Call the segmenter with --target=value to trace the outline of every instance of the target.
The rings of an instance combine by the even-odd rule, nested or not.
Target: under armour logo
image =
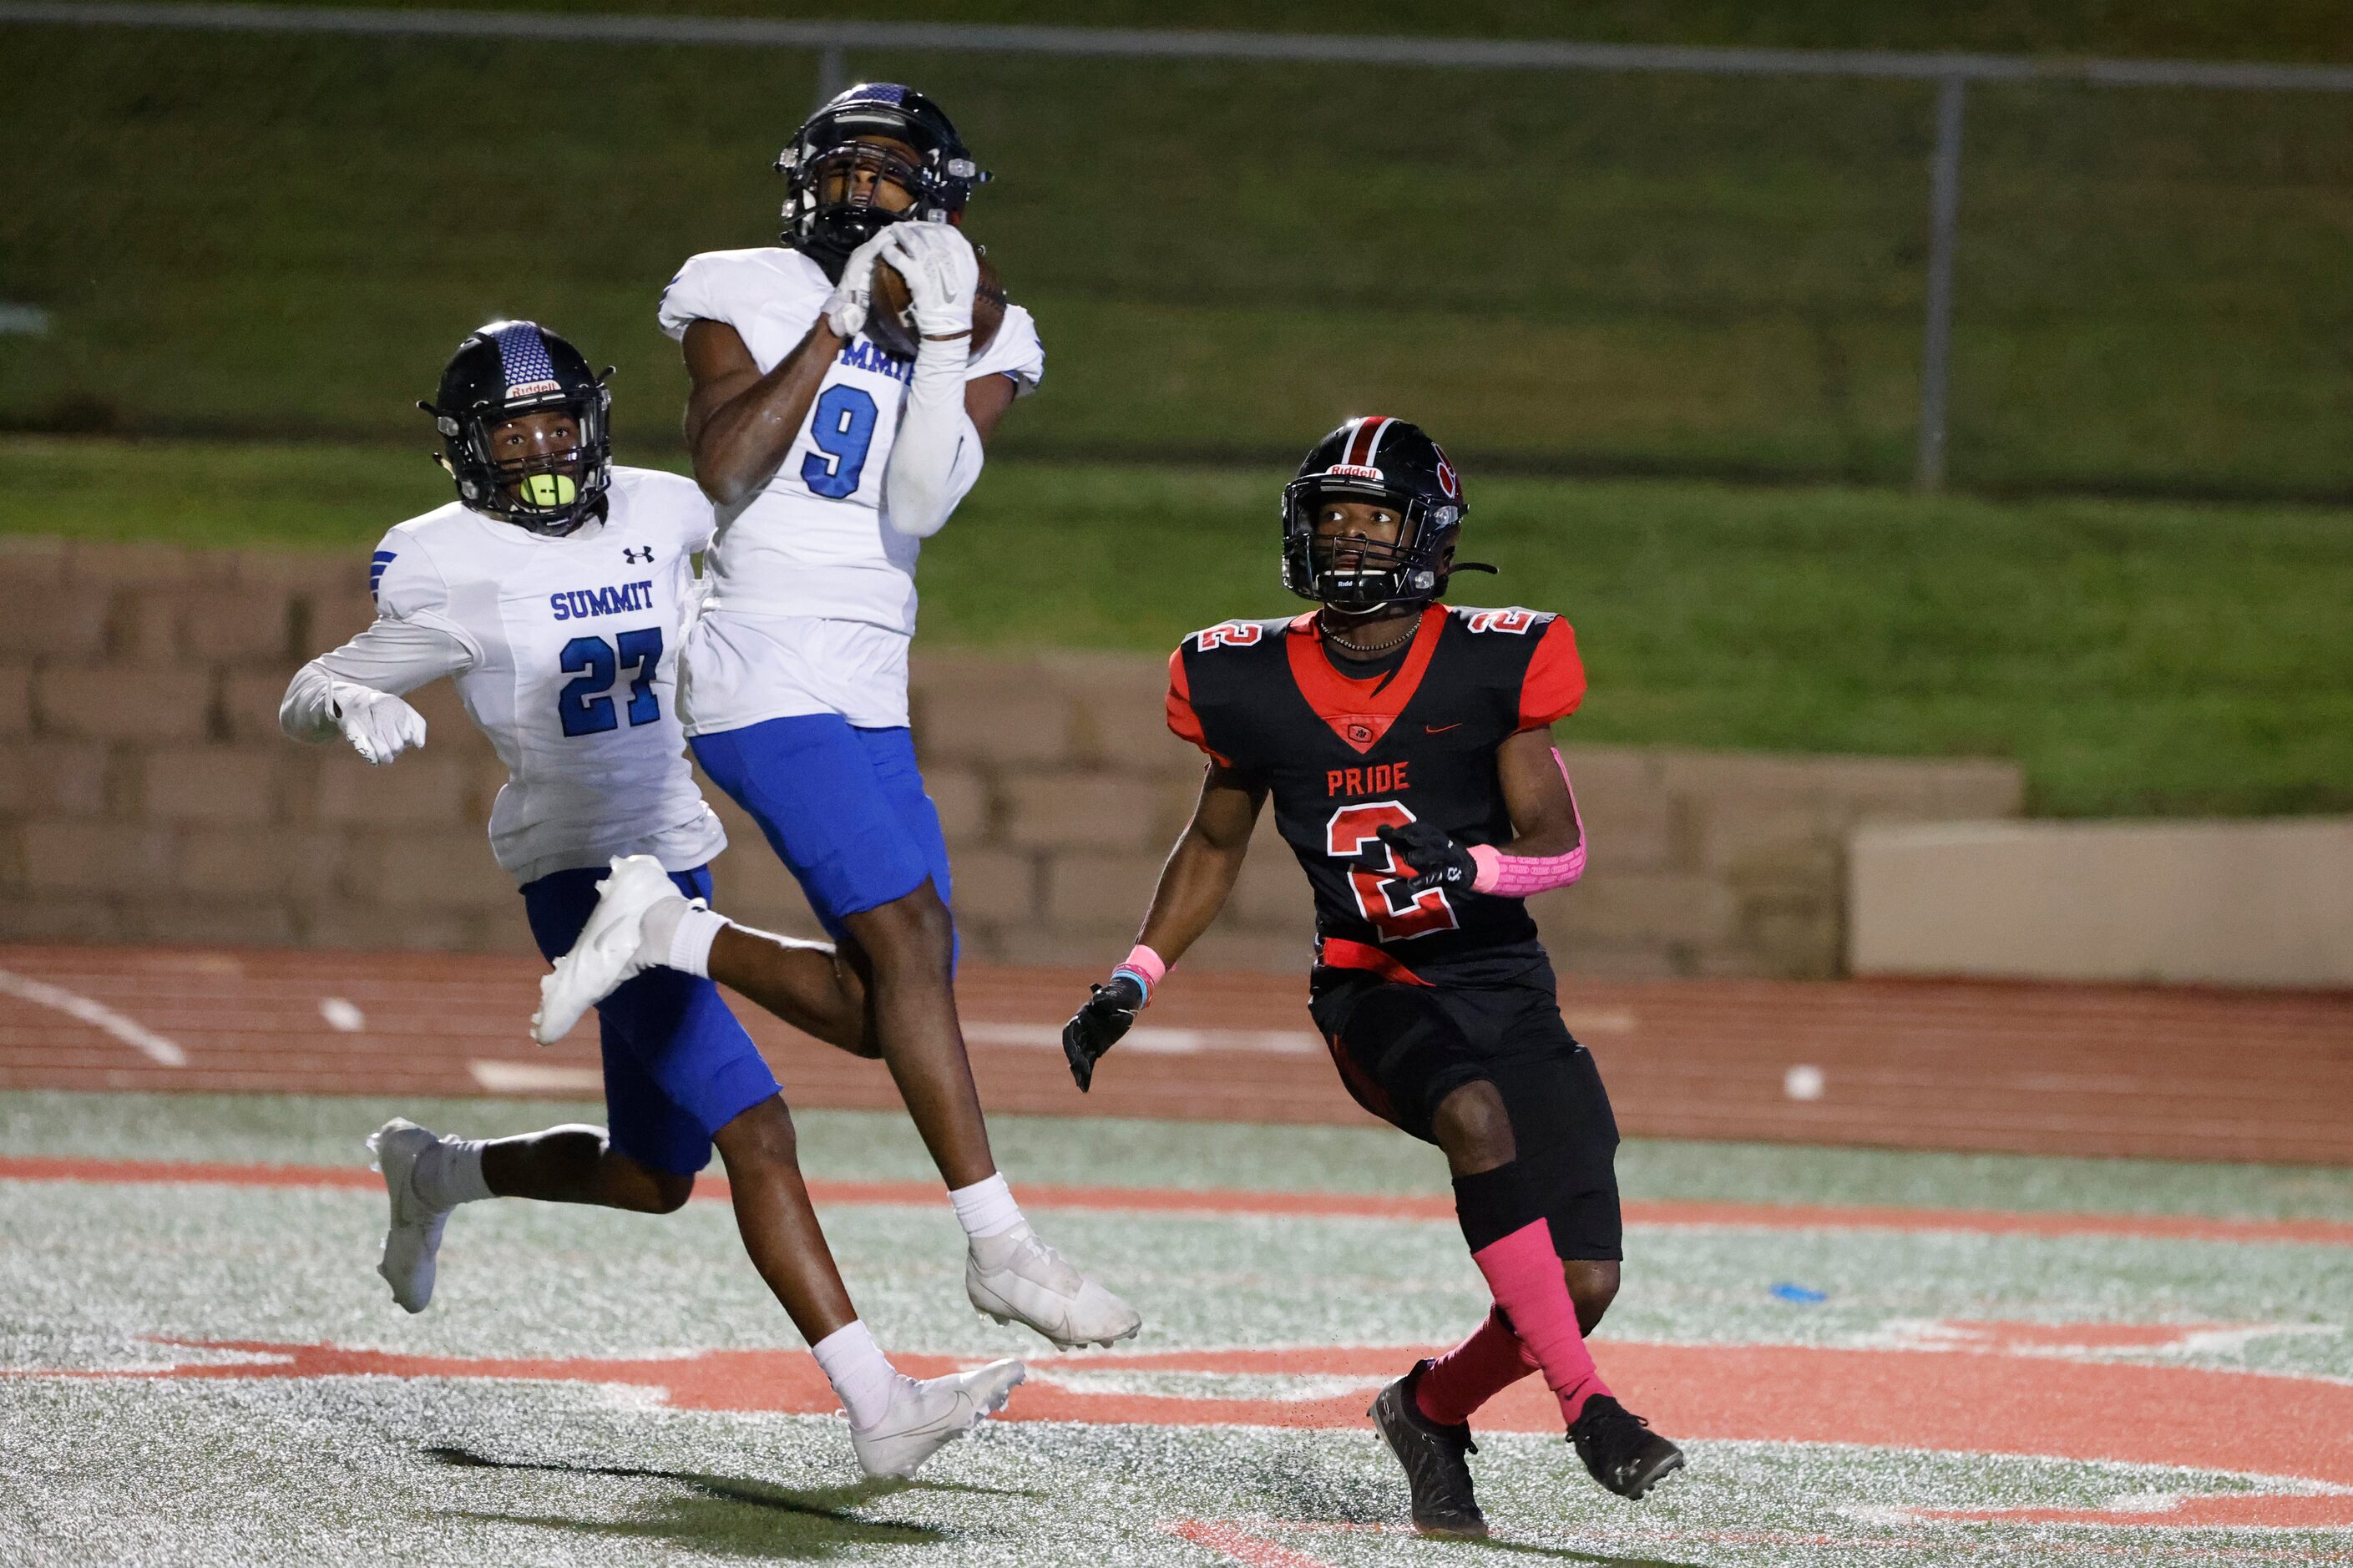
[[[650,564],[654,559],[654,548],[649,545],[640,549],[625,547],[624,553],[625,562],[631,564]]]

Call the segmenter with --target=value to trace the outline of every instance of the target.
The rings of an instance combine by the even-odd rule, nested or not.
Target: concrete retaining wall
[[[1925,826],[1879,824],[1859,828],[1852,846],[1851,953],[1855,973],[2272,986],[2353,987],[2353,817],[2255,822],[1965,823]]]
[[[343,748],[296,746],[277,731],[276,704],[295,665],[363,626],[371,614],[361,558],[33,542],[0,542],[0,937],[499,951],[528,946],[512,887],[491,861],[481,828],[501,771],[444,685],[417,695],[432,731],[428,748],[385,770],[369,769]],[[1762,756],[1574,746],[1567,752],[1594,846],[1587,881],[1533,904],[1563,969],[1610,976],[1835,974],[1845,960],[1846,837],[1863,820],[1931,821],[2014,814],[2021,781],[2008,763]],[[994,657],[931,653],[918,656],[914,696],[918,745],[955,856],[957,912],[969,953],[991,961],[1099,965],[1124,952],[1199,779],[1199,757],[1161,726],[1164,659],[1124,656]],[[1226,916],[1191,963],[1294,971],[1303,962],[1311,923],[1304,884],[1287,853],[1266,833]],[[735,844],[716,868],[723,907],[752,921],[799,932],[813,929],[797,892],[742,816],[712,792]]]

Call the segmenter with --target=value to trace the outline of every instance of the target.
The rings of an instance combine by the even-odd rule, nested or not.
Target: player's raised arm
[[[891,243],[892,230],[886,228],[849,252],[835,286],[799,343],[764,375],[736,326],[713,315],[697,315],[696,297],[704,280],[687,271],[674,280],[662,306],[664,323],[680,334],[691,386],[683,426],[698,483],[716,506],[738,505],[760,492],[775,475],[797,440],[825,377],[844,346],[866,324],[874,260]]]
[[[1210,926],[1235,886],[1267,793],[1265,784],[1213,760],[1208,768],[1195,813],[1161,871],[1137,945],[1067,1024],[1062,1038],[1074,1079],[1082,1092],[1090,1088],[1094,1062],[1125,1034],[1168,969]]]

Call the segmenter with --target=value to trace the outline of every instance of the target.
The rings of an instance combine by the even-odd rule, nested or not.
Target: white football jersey
[[[805,616],[859,622],[912,636],[917,599],[913,574],[922,542],[888,526],[883,480],[913,368],[862,334],[844,346],[822,384],[797,440],[765,490],[722,521],[707,566],[713,610],[756,616]],[[736,330],[763,374],[774,370],[807,335],[833,287],[815,260],[790,247],[768,247],[700,254],[688,260],[664,291],[658,314],[662,329],[678,339],[697,318],[722,321]],[[997,336],[970,362],[966,379],[1008,374],[1026,395],[1042,378],[1044,353],[1031,316],[1019,305],[1008,305]]]
[[[699,585],[690,556],[710,543],[713,510],[692,480],[659,471],[614,467],[606,520],[558,539],[485,517],[454,502],[393,528],[376,549],[371,574],[380,617],[430,627],[463,645],[466,663],[452,678],[468,714],[487,735],[510,774],[493,806],[489,832],[498,862],[521,883],[565,868],[603,866],[612,856],[650,852],[672,870],[691,869],[724,848],[724,833],[692,780],[674,702],[678,652]]]

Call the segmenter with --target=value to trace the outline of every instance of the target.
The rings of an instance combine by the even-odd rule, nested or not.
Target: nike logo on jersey
[[[1461,721],[1443,726],[1425,725],[1426,732],[1431,734],[1442,733],[1461,727]]]
[[[652,608],[654,604],[653,584],[649,580],[623,584],[554,593],[548,597],[555,622],[628,613]]]
[[[651,564],[655,558],[654,547],[649,545],[641,548],[625,547],[624,552],[625,562],[631,564]]]

